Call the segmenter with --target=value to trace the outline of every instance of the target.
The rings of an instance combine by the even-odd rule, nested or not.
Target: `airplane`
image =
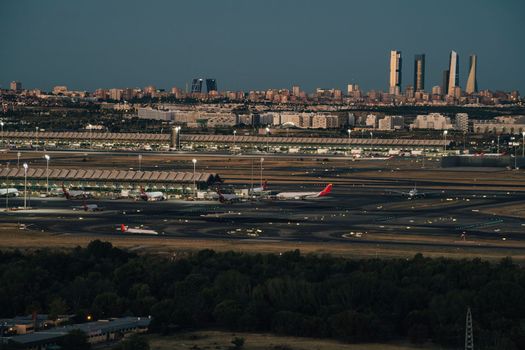
[[[94,212],[99,211],[103,211],[104,209],[104,208],[99,206],[96,204],[86,204],[85,201],[84,201],[82,206],[73,207],[73,210],[83,210],[87,212],[89,211]]]
[[[141,187],[140,190],[141,190],[140,194],[140,198],[145,201],[162,201],[167,199],[163,192],[158,191],[154,192],[145,192],[145,191],[143,187]]]
[[[19,193],[17,189],[15,188],[4,188],[0,189],[0,197],[15,197],[19,196]]]
[[[264,181],[262,184],[262,186],[254,188],[250,190],[251,194],[259,194],[267,190],[268,186],[267,181]]]
[[[287,200],[294,199],[303,199],[301,200],[309,199],[313,199],[315,198],[327,196],[331,191],[333,186],[332,184],[328,184],[322,191],[318,192],[282,192],[275,195],[277,199]]]
[[[129,228],[129,227],[121,223],[120,230],[123,233],[142,234],[149,234],[158,235],[158,232],[157,232],[153,230],[137,228],[138,227],[133,228]]]
[[[62,190],[66,199],[70,200],[81,199],[85,200],[86,198],[90,198],[92,197],[91,193],[85,191],[79,190],[75,190],[71,191],[67,189],[66,189],[64,185],[62,185]]]
[[[225,194],[221,193],[220,189],[217,189],[218,198],[221,203],[226,203],[230,204],[236,202],[240,202],[241,200],[241,198],[235,194]]]
[[[404,196],[405,196],[409,199],[412,199],[425,196],[427,194],[419,192],[416,185],[413,186],[415,187],[407,192],[399,191],[396,192]]]

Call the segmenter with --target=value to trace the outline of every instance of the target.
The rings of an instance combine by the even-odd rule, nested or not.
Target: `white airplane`
[[[144,188],[142,187],[141,186],[140,198],[145,201],[162,201],[167,199],[163,192],[158,191],[154,192],[145,192]]]
[[[127,226],[123,224],[121,224],[120,231],[123,233],[142,234],[147,234],[158,235],[158,232],[153,230],[139,228],[135,227],[136,228],[130,228]]]
[[[278,199],[286,200],[293,199],[302,199],[300,200],[309,199],[313,199],[315,198],[327,196],[331,191],[333,186],[332,184],[328,184],[322,191],[318,192],[284,192],[278,193],[275,197]]]
[[[90,198],[92,197],[91,193],[81,190],[75,190],[69,191],[71,190],[66,189],[64,185],[62,185],[62,190],[66,199],[70,200],[79,199],[83,199]]]
[[[267,181],[264,181],[262,184],[262,186],[251,189],[250,192],[253,194],[259,194],[267,190],[268,186]]]
[[[19,196],[19,193],[17,189],[15,188],[4,188],[0,189],[0,197],[15,197]]]
[[[83,206],[81,206],[73,207],[73,210],[83,210],[87,212],[92,211],[90,212],[103,211],[104,209],[104,208],[99,206],[96,204],[86,204],[84,201]]]
[[[236,202],[240,202],[241,200],[241,198],[235,194],[222,194],[219,188],[217,191],[219,201],[222,203],[226,203],[230,204]]]
[[[397,192],[407,197],[408,199],[412,199],[425,196],[427,194],[423,193],[420,193],[417,189],[416,185],[413,186],[415,187],[407,192],[399,191]]]

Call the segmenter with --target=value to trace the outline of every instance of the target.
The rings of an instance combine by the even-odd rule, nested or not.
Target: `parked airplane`
[[[136,228],[130,228],[127,226],[123,224],[122,223],[120,229],[122,233],[142,234],[149,234],[158,235],[158,232],[157,232],[153,230],[139,228],[135,227]]]
[[[241,197],[240,197],[235,194],[222,194],[219,188],[217,191],[219,201],[222,203],[226,203],[230,204],[235,202],[239,202],[241,201]]]
[[[328,184],[322,191],[318,192],[282,192],[275,195],[276,198],[279,199],[285,200],[290,199],[312,199],[326,196],[331,192],[333,184]]]
[[[15,188],[4,188],[0,189],[0,197],[14,197],[19,196],[19,193],[17,189]]]
[[[81,190],[75,190],[69,191],[71,190],[66,189],[64,185],[62,185],[62,190],[66,199],[70,200],[91,198],[92,197],[91,193]]]
[[[250,192],[253,194],[260,194],[262,192],[266,191],[268,188],[267,180],[262,183],[262,186],[251,189]]]
[[[140,198],[145,201],[162,201],[167,199],[163,192],[158,191],[154,192],[145,192],[144,188],[142,187],[141,186]]]

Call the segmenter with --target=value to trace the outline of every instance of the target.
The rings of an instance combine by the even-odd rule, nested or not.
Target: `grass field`
[[[232,346],[231,341],[236,337],[240,337],[246,339],[242,350],[269,350],[273,349],[278,350],[357,350],[403,350],[426,349],[438,349],[437,347],[427,346],[418,347],[401,344],[347,344],[331,340],[278,336],[266,334],[248,333],[236,333],[213,331],[204,331],[200,332],[193,332],[183,333],[173,336],[160,336],[154,335],[150,336],[150,342],[151,350],[197,350],[201,349],[206,350],[224,350],[228,349]]]

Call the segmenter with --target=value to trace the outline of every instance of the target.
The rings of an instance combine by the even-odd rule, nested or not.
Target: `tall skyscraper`
[[[425,54],[418,54],[420,55],[415,55],[414,68],[414,83],[413,88],[414,86],[415,91],[423,91],[424,89],[425,77]]]
[[[203,79],[199,79],[195,78],[197,79],[193,79],[191,89],[191,93],[201,93],[202,91]]]
[[[448,87],[447,94],[449,95],[453,95],[455,91],[456,86],[459,86],[459,57],[456,51],[451,51],[449,59],[449,70]]]
[[[217,84],[216,79],[208,78],[206,80],[206,84],[207,92],[209,93],[212,91],[218,91],[217,88]]]
[[[401,74],[402,64],[401,51],[392,50],[390,54],[390,78],[389,93],[395,95],[399,95],[401,90]]]
[[[10,89],[18,92],[22,90],[22,83],[18,81],[12,81],[10,84]]]
[[[470,61],[469,71],[467,83],[466,88],[466,93],[470,94],[474,93],[478,91],[477,80],[477,55],[473,54],[474,55],[470,55],[469,61]]]
[[[449,70],[445,70],[443,71],[442,82],[442,92],[440,92],[444,95],[446,95],[448,94],[449,76]]]

